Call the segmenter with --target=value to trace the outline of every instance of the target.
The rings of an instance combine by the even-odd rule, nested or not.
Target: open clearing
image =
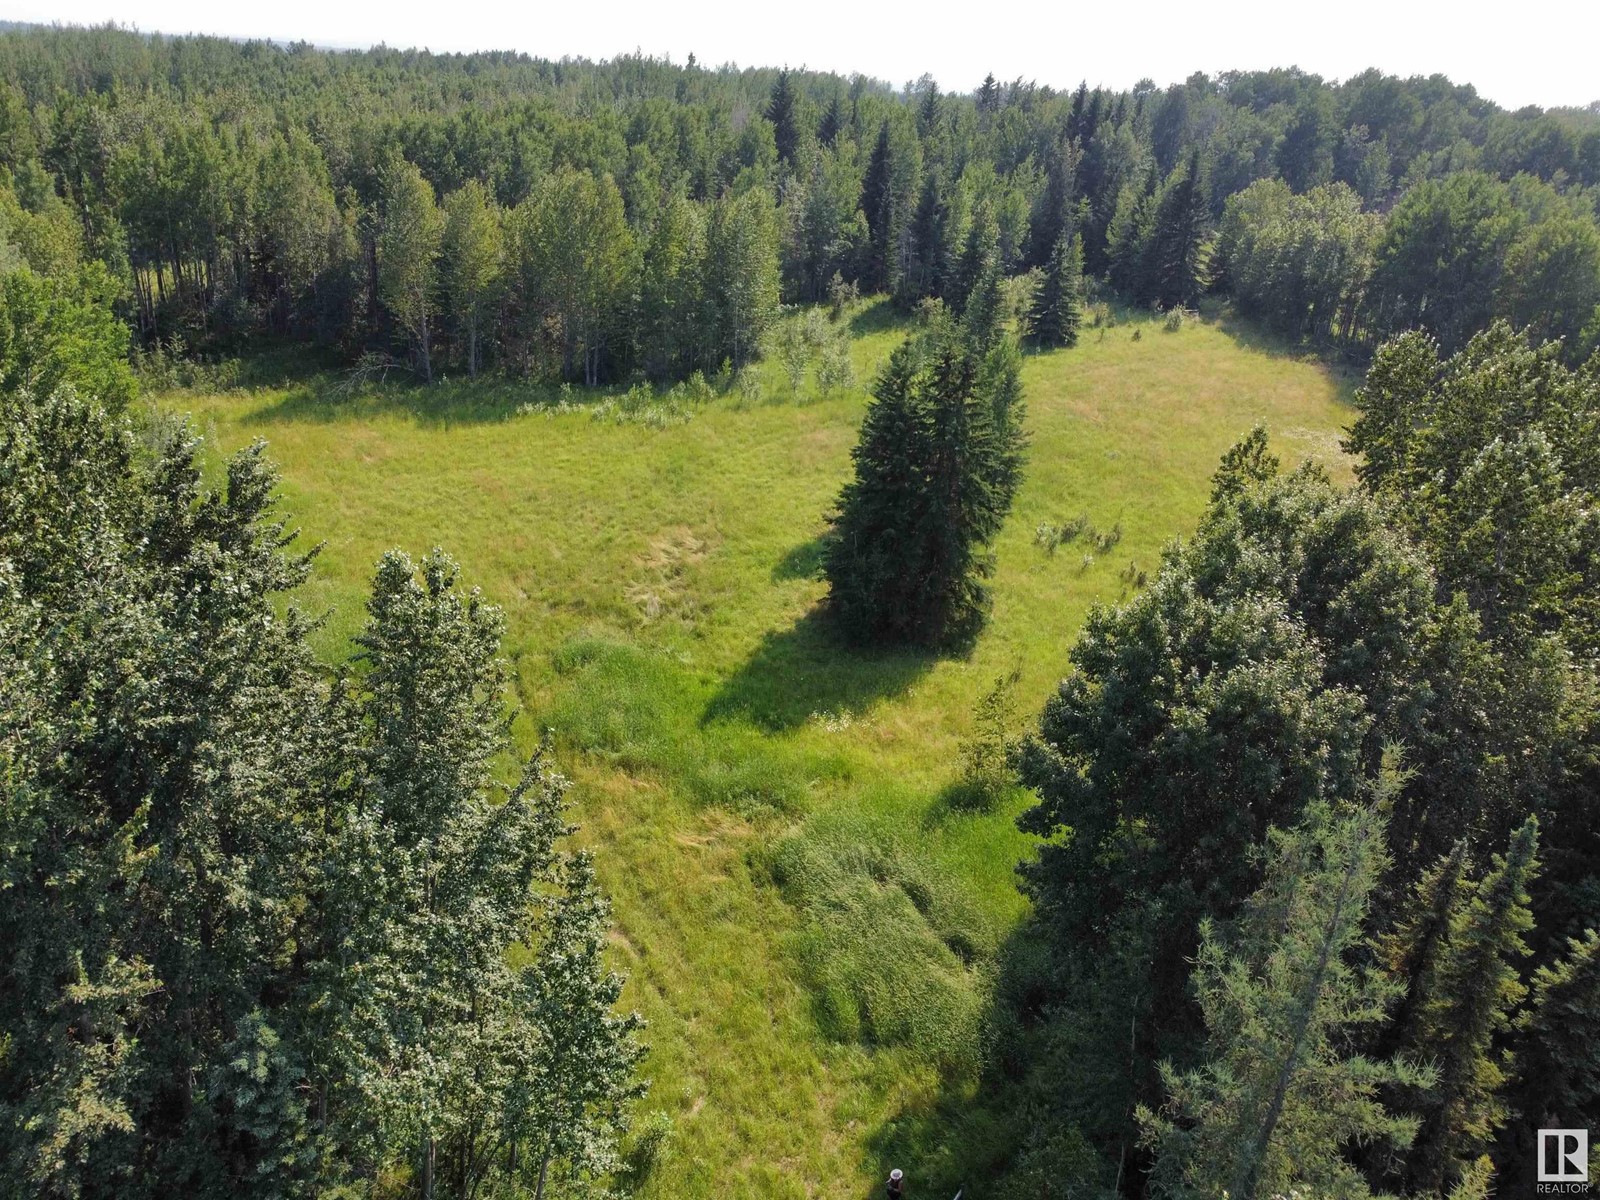
[[[1085,333],[1079,348],[1027,358],[1024,374],[1031,445],[1025,483],[998,545],[992,620],[969,658],[855,655],[833,644],[819,620],[818,538],[848,466],[871,375],[904,331],[879,304],[854,315],[857,389],[831,399],[797,402],[769,364],[760,401],[721,396],[667,428],[526,407],[531,394],[502,383],[390,389],[338,403],[303,385],[163,399],[226,451],[263,437],[284,474],[284,503],[307,540],[326,543],[303,606],[330,616],[317,637],[330,654],[347,648],[374,563],[385,549],[445,547],[508,620],[505,653],[515,664],[524,748],[552,728],[563,767],[575,778],[574,811],[616,908],[615,963],[629,974],[628,999],[648,1017],[650,1108],[673,1117],[672,1150],[640,1191],[656,1197],[865,1195],[892,1158],[926,1181],[981,1175],[982,1127],[944,1135],[929,1114],[975,1086],[969,1048],[996,951],[1024,908],[1011,868],[1029,847],[1012,822],[1024,798],[986,814],[959,811],[948,800],[975,701],[1016,665],[1018,724],[1028,721],[1068,666],[1068,651],[1091,603],[1118,600],[1200,516],[1219,454],[1259,420],[1286,464],[1313,456],[1344,477],[1337,436],[1348,420],[1348,387],[1326,369],[1204,322],[1171,333],[1144,317]],[[1082,539],[1049,554],[1033,540],[1037,526],[1082,515],[1122,539],[1089,560]]]

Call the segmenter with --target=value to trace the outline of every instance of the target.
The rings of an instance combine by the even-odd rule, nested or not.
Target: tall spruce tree
[[[1186,166],[1176,169],[1158,193],[1148,228],[1142,235],[1141,257],[1143,261],[1138,293],[1140,300],[1166,308],[1192,305],[1208,283],[1206,229],[1209,218],[1208,200],[1201,171],[1201,160],[1197,149],[1190,156]]]
[[[1058,239],[1046,270],[1035,291],[1030,320],[1032,336],[1042,345],[1048,347],[1069,347],[1076,344],[1082,320],[1083,257],[1081,236],[1063,234]]]
[[[992,568],[985,548],[1000,528],[1016,489],[1022,447],[1019,361],[1001,344],[986,353],[975,348],[964,330],[943,324],[897,348],[880,377],[854,454],[855,476],[842,490],[823,565],[830,584],[830,607],[843,633],[855,642],[941,646],[961,642],[975,634],[987,613],[988,596],[985,580]]]
[[[765,113],[766,118],[772,124],[774,138],[780,163],[792,166],[799,145],[798,98],[792,85],[790,72],[785,69],[780,71],[773,87]]]
[[[992,204],[985,200],[978,203],[966,235],[962,249],[944,294],[947,305],[955,314],[963,312],[971,296],[985,273],[998,259],[998,232]]]
[[[1527,952],[1523,937],[1533,926],[1527,890],[1537,871],[1538,822],[1530,816],[1515,834],[1505,856],[1499,856],[1452,917],[1449,933],[1431,972],[1421,981],[1422,998],[1410,1051],[1432,1058],[1438,1065],[1438,1082],[1423,1102],[1421,1131],[1408,1163],[1412,1190],[1419,1195],[1448,1196],[1476,1160],[1489,1149],[1508,1114],[1504,1092],[1509,1062],[1500,1042],[1511,1026],[1513,1012],[1526,993],[1518,965]]]
[[[1581,938],[1569,939],[1564,956],[1534,972],[1522,1046],[1508,1095],[1515,1118],[1504,1128],[1500,1153],[1507,1188],[1531,1194],[1536,1183],[1537,1129],[1590,1127],[1600,1098],[1600,932],[1591,929]]]
[[[894,216],[894,185],[891,137],[888,120],[881,122],[863,179],[860,207],[866,221],[868,231],[867,260],[863,273],[867,288],[881,291],[890,282],[893,248]]]
[[[1203,926],[1194,980],[1207,1026],[1206,1064],[1189,1074],[1163,1069],[1170,1100],[1163,1114],[1143,1110],[1140,1119],[1157,1154],[1151,1182],[1158,1196],[1248,1199],[1305,1191],[1310,1195],[1353,1197],[1366,1194],[1365,1182],[1342,1153],[1348,1143],[1378,1140],[1403,1147],[1414,1137],[1417,1123],[1389,1115],[1379,1100],[1379,1086],[1392,1080],[1425,1081],[1425,1077],[1397,1062],[1378,1062],[1349,1054],[1346,1043],[1359,1029],[1382,1021],[1395,989],[1384,975],[1357,962],[1366,944],[1362,930],[1374,888],[1385,866],[1384,814],[1399,777],[1387,764],[1371,802],[1340,809],[1321,801],[1311,804],[1296,829],[1273,832],[1265,882],[1246,904],[1231,938],[1209,920]]]

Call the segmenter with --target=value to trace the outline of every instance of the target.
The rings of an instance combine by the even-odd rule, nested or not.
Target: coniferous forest
[[[0,1196],[527,1197],[879,1194],[892,1167],[919,1197],[1482,1199],[1533,1194],[1542,1129],[1600,1129],[1600,108],[1507,111],[1448,78],[1243,71],[1121,91],[986,79],[895,84],[796,69],[426,53],[14,25],[0,39]]]

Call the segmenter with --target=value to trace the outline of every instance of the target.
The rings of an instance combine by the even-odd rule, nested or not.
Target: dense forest
[[[1369,72],[1335,85],[1294,70],[1233,74],[1117,93],[985,80],[971,94],[945,94],[927,77],[898,91],[869,79],[622,58],[602,65],[497,54],[446,56],[378,49],[363,53],[57,28],[0,37],[0,206],[6,256],[47,275],[107,275],[141,342],[213,350],[272,335],[326,343],[353,357],[367,350],[405,354],[417,371],[496,369],[589,382],[737,369],[758,352],[780,301],[820,301],[834,285],[890,292],[908,306],[934,296],[960,309],[986,257],[1009,275],[1048,268],[1058,241],[1080,236],[1086,269],[1140,304],[1181,307],[1218,288],[1289,334],[1371,348],[1393,333],[1424,325],[1452,352],[1496,316],[1566,342],[1572,362],[1600,337],[1599,113],[1503,109],[1440,77],[1404,80]]]
[[[196,434],[136,405],[142,368],[298,345],[343,369],[501,375],[543,384],[728,387],[770,348],[784,308],[886,294],[916,325],[879,374],[820,558],[841,655],[906,644],[959,653],[985,626],[994,541],[1027,467],[1022,353],[1074,345],[1093,305],[1236,312],[1293,348],[1358,364],[1350,488],[1313,464],[1284,471],[1259,427],[1224,457],[1199,526],[1123,604],[1095,609],[1031,734],[1001,744],[991,769],[1034,793],[1020,824],[1040,841],[1018,870],[1032,909],[994,985],[982,1088],[1017,1117],[992,1195],[1483,1198],[1531,1185],[1537,1128],[1595,1126],[1600,1107],[1600,109],[1507,112],[1446,79],[1241,72],[1122,92],[971,80],[974,90],[624,57],[605,63],[152,37],[110,29],[26,29],[0,34],[0,937],[0,1188],[13,1195],[577,1195],[617,1181],[643,1044],[603,958],[608,908],[563,816],[566,782],[545,750],[514,768],[499,615],[443,553],[381,560],[351,659],[320,664],[293,596],[313,567],[275,503],[276,476],[257,445],[208,482]]]

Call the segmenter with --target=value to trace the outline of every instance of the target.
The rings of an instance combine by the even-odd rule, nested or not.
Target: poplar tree
[[[432,188],[415,165],[397,157],[386,166],[381,182],[380,227],[377,245],[379,285],[385,304],[412,341],[424,381],[432,383],[432,319],[438,304],[438,262],[444,226]]]
[[[562,887],[554,902],[534,960],[517,973],[514,989],[527,1020],[514,1055],[514,1075],[504,1121],[504,1134],[519,1175],[532,1182],[534,1200],[544,1198],[553,1164],[559,1166],[562,1182],[591,1181],[616,1168],[618,1139],[627,1128],[627,1105],[646,1091],[635,1075],[644,1051],[636,1036],[643,1024],[637,1014],[613,1015],[620,996],[623,980],[603,964],[611,912],[596,883],[591,855],[582,851],[566,859],[561,868]]]
[[[464,337],[469,374],[476,378],[481,360],[480,345],[498,306],[503,252],[499,213],[485,185],[474,179],[444,199],[443,257],[445,288],[459,333]]]

